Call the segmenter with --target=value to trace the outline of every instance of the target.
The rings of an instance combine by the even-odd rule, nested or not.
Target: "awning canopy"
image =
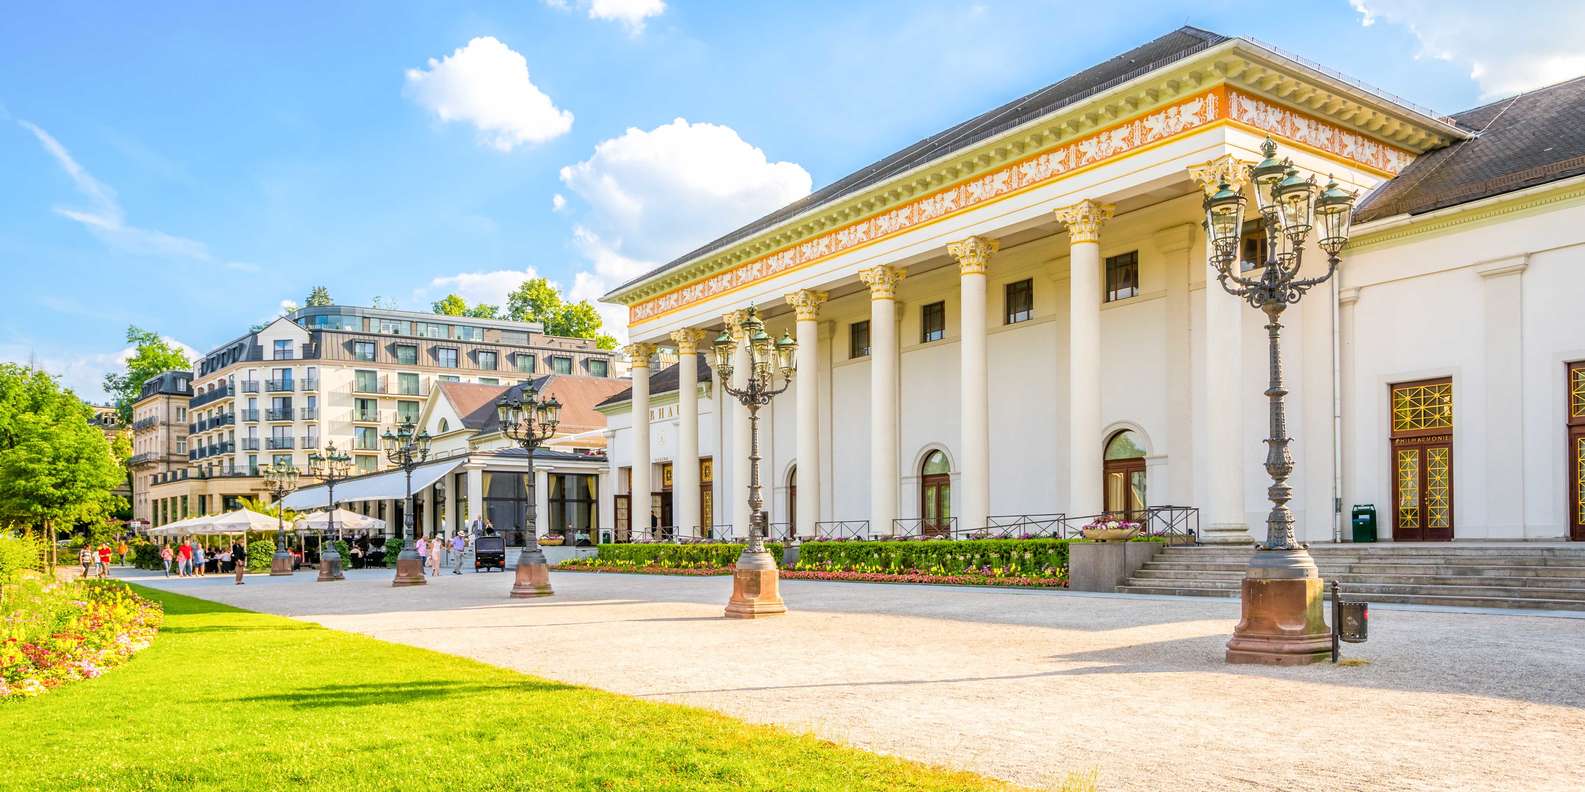
[[[407,496],[406,474],[400,468],[342,481],[335,487],[335,499],[338,503],[378,500],[404,500]],[[416,492],[447,475],[465,462],[467,457],[458,457],[420,466],[412,472],[411,489]],[[322,484],[298,490],[285,496],[283,503],[287,508],[295,510],[322,509],[329,508],[329,489]]]
[[[244,533],[250,531],[262,531],[275,530],[277,526],[277,518],[244,509],[239,509],[223,514],[198,516],[150,529],[148,535],[155,536],[215,535]]]
[[[335,529],[338,534],[353,532],[383,533],[386,526],[385,521],[340,508],[334,510],[335,522]],[[314,511],[304,517],[300,517],[296,522],[298,529],[319,532],[328,531],[330,527],[330,519],[331,511]]]

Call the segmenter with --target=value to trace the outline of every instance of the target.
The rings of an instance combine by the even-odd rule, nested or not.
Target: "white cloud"
[[[109,402],[109,398],[103,387],[103,379],[106,373],[124,371],[125,364],[136,351],[131,345],[114,352],[79,353],[51,348],[40,351],[28,342],[0,344],[0,360],[26,365],[30,364],[56,377],[63,385],[72,389],[80,398],[97,403]],[[163,340],[181,350],[193,361],[201,356],[192,346],[165,335]]]
[[[553,195],[552,200],[552,210],[555,212],[560,212],[564,210],[566,205],[566,199],[564,195],[558,193]]]
[[[109,246],[130,254],[182,259],[207,264],[216,264],[232,269],[254,272],[258,267],[248,263],[221,259],[213,254],[205,243],[157,230],[137,227],[126,223],[126,214],[113,189],[90,174],[61,143],[41,127],[29,121],[21,120],[19,124],[31,133],[72,182],[88,205],[80,208],[55,207],[54,211],[59,215],[82,225]]]
[[[1585,29],[1585,5],[1575,0],[1532,0],[1526,3],[1522,14],[1507,5],[1471,0],[1350,0],[1350,4],[1361,16],[1361,25],[1369,27],[1381,22],[1405,26],[1422,45],[1417,56],[1464,64],[1486,98],[1501,97],[1551,84],[1585,74],[1585,54],[1576,43]]]
[[[573,113],[556,107],[550,98],[531,82],[526,58],[494,37],[477,37],[441,60],[429,59],[427,69],[409,69],[406,73],[406,91],[412,99],[445,122],[460,121],[472,124],[479,132],[482,141],[502,152],[508,152],[519,144],[544,142],[569,132],[573,121]]]
[[[750,221],[808,194],[813,184],[809,173],[794,162],[771,162],[763,151],[743,140],[731,127],[678,119],[649,131],[630,128],[622,136],[600,142],[589,160],[561,168],[561,181],[588,204],[591,211],[588,223],[573,227],[574,246],[592,268],[576,274],[571,297],[595,300],[609,290]],[[609,332],[623,339],[626,335],[626,311],[622,307],[599,305]]]
[[[531,267],[521,270],[498,270],[482,272],[467,272],[433,278],[428,287],[415,294],[415,301],[432,301],[445,294],[456,293],[470,304],[485,303],[499,306],[504,310],[508,295],[515,290],[526,280],[538,277],[536,270]]]
[[[631,35],[636,36],[642,33],[648,18],[660,16],[667,9],[664,0],[582,0],[577,5],[587,9],[588,18],[598,20],[619,22]],[[562,11],[570,11],[574,5],[568,0],[542,0],[547,7]]]

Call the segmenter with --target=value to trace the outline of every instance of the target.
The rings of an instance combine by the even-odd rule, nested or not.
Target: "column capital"
[[[1248,181],[1251,163],[1237,158],[1230,154],[1226,154],[1208,161],[1199,165],[1189,166],[1188,171],[1190,176],[1202,189],[1207,196],[1218,191],[1222,182],[1226,182],[1231,189],[1241,192]]]
[[[655,352],[655,345],[651,343],[630,343],[622,349],[628,355],[631,368],[649,368],[649,359]]]
[[[906,269],[889,265],[879,265],[868,269],[862,270],[858,273],[860,280],[870,288],[872,300],[895,300],[896,285],[906,277]]]
[[[1098,243],[1100,226],[1114,217],[1115,205],[1104,203],[1090,199],[1086,199],[1072,205],[1056,209],[1053,213],[1059,221],[1067,225],[1070,237],[1070,243]]]
[[[960,275],[987,274],[991,257],[999,250],[999,240],[982,236],[972,236],[947,245],[947,252],[954,257],[959,265]]]
[[[676,345],[679,357],[697,354],[701,343],[705,337],[705,331],[698,329],[689,328],[676,331],[670,334],[670,338]]]
[[[826,302],[829,296],[827,292],[804,289],[787,295],[785,299],[787,303],[795,308],[797,321],[818,321],[819,307]]]
[[[738,309],[723,314],[723,322],[727,333],[736,341],[740,343],[744,341],[745,337],[742,328],[743,321],[748,317],[747,309]]]

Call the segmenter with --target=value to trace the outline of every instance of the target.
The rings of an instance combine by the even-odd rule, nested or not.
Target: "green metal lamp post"
[[[278,515],[278,527],[275,552],[272,558],[270,575],[275,576],[288,576],[292,574],[292,558],[287,548],[287,541],[284,529],[284,508],[280,501],[284,495],[296,489],[298,476],[298,470],[289,462],[278,460],[262,469],[266,487],[271,494]]]
[[[428,458],[431,439],[427,432],[417,430],[413,422],[408,420],[397,426],[395,431],[387,430],[383,436],[387,460],[394,466],[403,470],[406,477],[406,504],[401,535],[403,547],[398,556],[393,587],[423,585],[427,584],[422,567],[423,562],[416,550],[416,511],[411,481],[413,471]]]
[[[342,568],[343,561],[336,546],[335,513],[337,506],[334,496],[334,489],[337,482],[349,477],[353,463],[350,456],[336,448],[333,442],[327,444],[323,452],[317,451],[310,452],[308,456],[308,471],[310,476],[321,479],[327,487],[327,503],[329,507],[329,542],[321,542],[318,582],[345,580]]]
[[[524,384],[519,391],[513,391],[497,402],[497,416],[504,434],[513,440],[527,452],[530,482],[534,481],[534,452],[553,436],[559,421],[560,402],[552,396],[541,400],[532,385]],[[548,563],[538,540],[538,526],[537,501],[540,493],[536,489],[530,503],[524,544],[517,561],[514,583],[510,593],[512,598],[524,598],[550,596],[554,593],[549,580]]]

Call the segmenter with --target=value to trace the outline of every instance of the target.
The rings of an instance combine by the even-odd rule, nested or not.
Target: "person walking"
[[[421,536],[416,540],[415,549],[420,558],[421,564],[421,568],[427,575],[428,566],[429,542]]]
[[[193,548],[192,563],[196,575],[201,577],[205,575],[205,564],[206,560],[205,553],[205,549],[202,543],[195,543]]]
[[[177,551],[178,561],[179,577],[186,577],[191,574],[193,550],[191,540],[185,538],[179,546]]]
[[[446,549],[446,544],[440,536],[436,536],[430,540],[430,552],[429,557],[430,567],[432,576],[438,576],[444,559],[444,553]]]
[[[129,547],[124,538],[118,541],[116,552],[119,557],[121,566],[128,566],[128,558]]]
[[[453,574],[457,575],[461,575],[466,554],[467,540],[465,532],[459,529],[451,541],[451,549],[454,559]]]
[[[246,547],[239,538],[233,542],[230,552],[232,559],[236,585],[244,585],[244,579],[243,579],[247,564],[247,552]]]
[[[170,576],[174,554],[168,545],[162,545],[159,552],[159,556],[162,561],[164,576],[168,578]]]
[[[92,567],[95,560],[95,556],[91,547],[86,545],[79,551],[79,561],[82,566],[82,576],[85,578],[91,576]]]
[[[102,543],[99,548],[98,553],[98,557],[99,563],[98,570],[100,578],[107,578],[109,568],[112,558],[112,550],[108,543]]]

